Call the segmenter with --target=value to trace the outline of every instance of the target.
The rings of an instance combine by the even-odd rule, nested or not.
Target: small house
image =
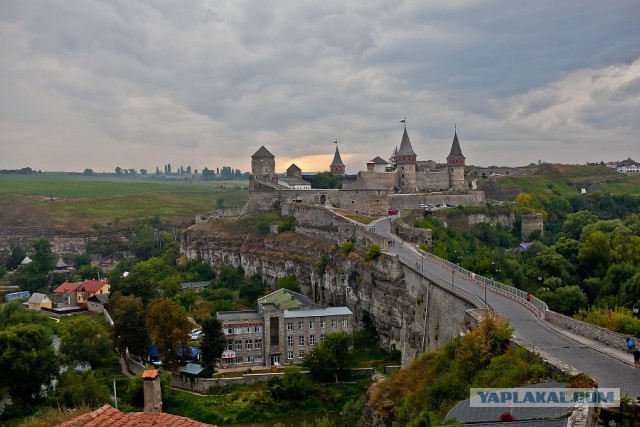
[[[98,294],[90,297],[87,301],[87,307],[89,312],[100,314],[109,309],[108,302],[109,294]]]
[[[31,310],[39,311],[44,308],[51,309],[52,307],[52,301],[45,294],[39,293],[35,293],[28,299],[28,308]]]
[[[182,291],[184,291],[190,289],[194,290],[196,292],[200,292],[204,289],[209,286],[210,282],[211,281],[200,281],[196,282],[184,282],[179,284],[180,287]]]
[[[95,295],[104,294],[109,294],[110,290],[109,284],[107,280],[95,281],[97,280],[86,280],[80,284],[77,290],[78,294],[78,305],[86,306],[89,298]]]

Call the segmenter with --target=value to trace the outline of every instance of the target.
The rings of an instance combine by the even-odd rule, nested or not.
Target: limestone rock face
[[[359,327],[374,326],[378,332],[380,345],[387,350],[401,351],[403,364],[410,362],[424,351],[443,347],[447,342],[467,329],[464,319],[466,310],[473,307],[464,301],[431,284],[414,272],[401,264],[395,256],[384,254],[376,261],[366,262],[362,256],[364,249],[356,245],[354,251],[347,256],[335,248],[332,242],[321,237],[289,232],[265,236],[243,233],[233,229],[233,224],[213,222],[191,226],[184,234],[182,244],[182,254],[190,259],[200,258],[207,261],[216,269],[224,265],[241,266],[247,275],[259,274],[270,288],[275,290],[278,279],[285,276],[295,276],[301,286],[301,292],[311,298],[320,305],[348,307],[354,314]]]

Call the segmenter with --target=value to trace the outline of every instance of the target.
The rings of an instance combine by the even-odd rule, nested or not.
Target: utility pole
[[[114,376],[113,378],[113,385],[114,395],[115,409],[118,410],[118,402],[117,397],[116,384],[116,380]]]

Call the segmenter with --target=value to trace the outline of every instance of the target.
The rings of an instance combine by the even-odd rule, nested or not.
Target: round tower
[[[416,182],[416,160],[417,156],[413,149],[405,126],[400,147],[396,153],[395,160],[397,167],[396,171],[397,177],[398,191],[402,193],[408,193],[417,191]]]
[[[457,135],[457,129],[454,128],[454,137],[450,153],[447,158],[447,167],[449,174],[449,188],[456,191],[461,191],[466,190],[464,170],[465,166],[465,158],[462,153]]]

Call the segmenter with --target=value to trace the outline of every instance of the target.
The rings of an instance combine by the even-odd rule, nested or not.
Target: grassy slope
[[[126,222],[133,218],[148,218],[158,214],[163,220],[178,223],[189,223],[197,213],[214,210],[218,198],[225,198],[224,207],[242,206],[247,198],[246,181],[214,182],[145,181],[107,177],[92,177],[51,174],[38,175],[0,175],[0,226],[20,226],[43,225],[61,228],[86,229],[94,223],[104,224],[115,220]]]
[[[502,186],[515,185],[521,186],[523,192],[532,194],[542,192],[551,188],[567,195],[576,194],[576,187],[580,187],[589,182],[597,183],[598,187],[604,191],[617,193],[640,194],[640,176],[625,176],[603,166],[569,165],[561,165],[550,164],[540,167],[536,175],[524,176],[504,176],[497,179]]]

